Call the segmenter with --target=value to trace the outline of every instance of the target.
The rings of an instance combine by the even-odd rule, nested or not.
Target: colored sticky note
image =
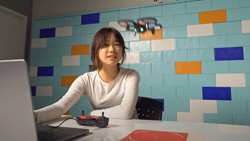
[[[53,66],[50,66],[46,67],[38,67],[37,70],[37,76],[53,76],[53,72],[54,68]]]
[[[231,100],[231,87],[203,87],[202,89],[203,99],[206,100]]]
[[[74,81],[74,80],[78,78],[78,76],[62,76],[61,79],[61,86],[69,86],[67,87],[71,86],[71,85]]]
[[[151,30],[148,30],[142,33],[140,33],[140,40],[152,40],[163,39],[163,30],[161,29],[157,30],[156,29],[154,35]]]
[[[82,15],[81,18],[81,23],[82,25],[89,24],[99,23],[100,15],[99,13],[93,13],[95,14],[90,14]]]
[[[231,60],[244,60],[244,52],[243,47],[228,47],[226,48],[215,48],[214,51],[215,59],[216,61]]]
[[[176,69],[176,74],[200,74],[202,73],[201,66],[201,61],[195,61],[193,62],[177,62],[175,63],[176,67],[175,65]]]
[[[55,37],[55,28],[48,28],[44,29],[40,29],[40,38],[48,38]]]
[[[88,55],[89,53],[89,44],[85,44],[87,45],[72,45],[71,50],[71,55]]]
[[[200,12],[199,15],[199,23],[201,24],[214,23],[227,22],[227,18],[226,11],[224,8],[224,10],[208,11],[204,12]]]

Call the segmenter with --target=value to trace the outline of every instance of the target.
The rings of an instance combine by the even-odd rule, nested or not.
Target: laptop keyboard
[[[38,140],[41,141],[48,141],[48,139],[51,140],[51,139],[54,140],[61,139],[63,137],[69,135],[65,133],[51,132],[45,132],[39,131],[38,134]]]

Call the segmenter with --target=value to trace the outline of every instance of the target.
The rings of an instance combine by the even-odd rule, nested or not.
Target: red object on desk
[[[188,134],[188,133],[171,132],[161,131],[145,130],[135,130],[127,136],[120,141],[186,141]]]

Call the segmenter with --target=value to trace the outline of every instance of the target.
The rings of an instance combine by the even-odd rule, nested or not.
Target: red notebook
[[[163,131],[144,130],[135,130],[127,136],[124,138],[120,140],[123,141],[186,141],[188,134],[188,133],[171,132]]]

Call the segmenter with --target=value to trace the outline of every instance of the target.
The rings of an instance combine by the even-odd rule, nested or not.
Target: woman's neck
[[[119,68],[116,66],[112,67],[108,66],[109,67],[104,67],[98,71],[99,75],[104,82],[109,83],[111,82],[115,79],[119,72]]]

